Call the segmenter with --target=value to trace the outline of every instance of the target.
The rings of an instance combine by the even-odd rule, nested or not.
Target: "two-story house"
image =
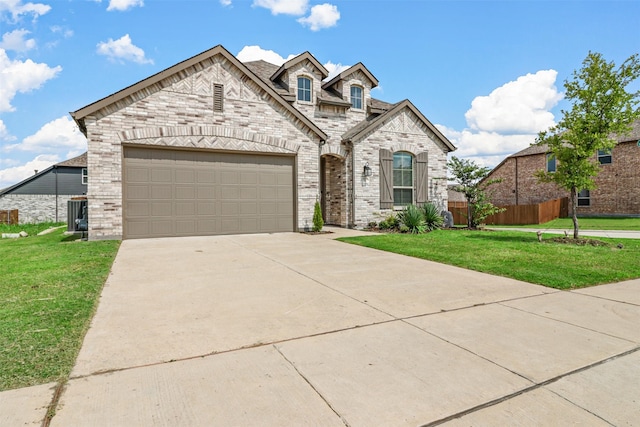
[[[315,201],[321,202],[325,223],[348,227],[362,227],[407,204],[434,201],[446,207],[446,156],[455,148],[409,100],[389,104],[372,98],[371,93],[379,81],[361,62],[329,80],[326,68],[307,51],[279,66],[262,61],[243,63],[221,46],[217,46],[70,114],[88,139],[88,167],[91,178],[88,189],[89,239],[128,238],[296,231],[311,227]]]
[[[640,120],[634,122],[630,133],[616,137],[617,145],[609,152],[598,151],[592,159],[600,164],[600,171],[595,179],[597,188],[592,190],[583,190],[579,192],[577,202],[577,213],[584,216],[615,215],[625,216],[640,215]],[[502,182],[492,185],[489,191],[491,202],[498,206],[536,204],[550,200],[568,196],[568,192],[560,188],[555,183],[540,183],[534,173],[539,170],[554,172],[557,166],[555,158],[548,153],[546,145],[533,145],[508,157],[492,170],[486,179],[501,178]]]

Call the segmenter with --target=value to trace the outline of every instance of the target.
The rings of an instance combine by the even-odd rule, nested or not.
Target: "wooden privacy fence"
[[[568,217],[568,197],[548,201],[539,204],[499,206],[507,210],[503,212],[487,217],[485,221],[486,225],[514,225],[541,224],[560,217]],[[448,210],[453,213],[454,224],[459,225],[467,225],[467,202],[448,202]]]
[[[15,210],[0,210],[0,224],[18,224],[19,216],[19,212],[16,208]]]

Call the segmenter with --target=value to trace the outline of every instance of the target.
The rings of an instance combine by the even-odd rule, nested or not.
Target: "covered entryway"
[[[177,150],[124,146],[123,183],[123,217],[124,239],[160,237],[278,232],[294,231],[294,166],[295,158],[291,156]]]

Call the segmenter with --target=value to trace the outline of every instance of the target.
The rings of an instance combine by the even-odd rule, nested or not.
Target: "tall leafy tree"
[[[574,231],[573,236],[576,240],[579,236],[579,226],[577,216],[577,195],[582,190],[591,190],[595,188],[594,179],[600,168],[595,156],[598,150],[611,151],[616,144],[615,137],[629,133],[632,122],[640,117],[639,98],[640,91],[628,92],[627,87],[640,76],[640,62],[637,54],[632,55],[618,67],[612,62],[607,62],[601,54],[589,52],[580,70],[574,71],[571,80],[564,81],[565,97],[572,105],[569,111],[562,110],[562,118],[556,126],[539,134],[536,143],[548,145],[548,150],[558,161],[556,171],[552,173],[538,170],[537,177],[541,182],[553,182],[570,193]]]
[[[483,180],[489,173],[491,169],[486,167],[482,167],[473,161],[466,159],[460,159],[454,156],[447,164],[453,178],[457,183],[455,190],[464,194],[467,201],[467,224],[469,229],[475,229],[490,215],[504,211],[504,209],[496,207],[488,201],[485,192],[489,185],[502,181],[499,179]]]

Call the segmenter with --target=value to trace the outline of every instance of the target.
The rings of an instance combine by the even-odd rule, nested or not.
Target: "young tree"
[[[485,192],[488,186],[501,181],[497,179],[482,181],[490,172],[490,168],[480,166],[471,160],[458,158],[453,156],[447,165],[454,179],[457,183],[455,190],[463,193],[467,201],[467,222],[468,228],[473,229],[477,228],[485,218],[493,214],[504,211],[504,209],[498,208],[488,201]]]
[[[577,217],[577,195],[582,189],[591,190],[595,188],[594,179],[599,170],[599,165],[595,159],[595,155],[598,150],[609,151],[616,145],[615,137],[627,134],[631,129],[631,123],[640,116],[638,92],[628,93],[626,87],[640,76],[640,62],[637,54],[631,56],[616,69],[614,62],[608,62],[598,53],[589,52],[579,71],[574,71],[572,80],[563,82],[566,90],[565,98],[573,104],[570,111],[562,111],[562,118],[556,126],[539,134],[535,144],[547,144],[548,150],[558,161],[556,171],[552,173],[538,170],[537,177],[541,182],[553,182],[570,192],[574,230],[573,236],[576,240],[579,235],[579,227]]]

